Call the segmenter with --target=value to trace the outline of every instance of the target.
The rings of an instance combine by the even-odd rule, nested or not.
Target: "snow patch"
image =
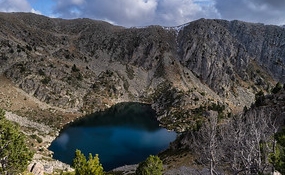
[[[184,29],[184,27],[188,26],[189,24],[190,23],[185,23],[185,24],[173,27],[162,27],[166,30],[174,30],[176,34],[177,35],[178,35],[180,31]]]

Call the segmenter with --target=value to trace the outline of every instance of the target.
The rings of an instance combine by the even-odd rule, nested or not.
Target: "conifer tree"
[[[99,161],[99,158],[97,153],[94,158],[90,152],[89,154],[89,159],[87,163],[87,174],[94,175],[99,175],[103,174],[103,168]]]
[[[82,152],[80,150],[76,150],[75,153],[75,157],[73,160],[73,165],[75,169],[75,175],[103,175],[104,173],[103,168],[101,163],[100,165],[99,157],[97,153],[94,158],[90,152],[89,157],[88,161]]]
[[[75,158],[73,160],[73,165],[75,169],[75,174],[77,175],[84,174],[84,173],[86,170],[86,166],[87,162],[86,157],[82,154],[80,150],[76,150],[75,153]]]
[[[145,161],[140,163],[136,171],[136,175],[162,175],[163,168],[163,164],[159,157],[157,156],[150,155]]]
[[[20,131],[18,126],[5,119],[5,113],[1,108],[0,111],[0,174],[4,174],[8,175],[13,174],[17,174],[22,172],[26,169],[29,162],[32,159],[33,155],[32,151],[29,149],[26,143],[26,139],[24,134]]]

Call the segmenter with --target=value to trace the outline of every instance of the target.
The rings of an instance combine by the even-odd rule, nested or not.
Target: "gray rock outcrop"
[[[109,24],[105,22],[86,19],[65,20],[61,19],[51,19],[43,16],[26,13],[0,13],[1,22],[0,43],[1,49],[0,72],[29,94],[50,105],[66,109],[71,109],[88,113],[103,109],[119,102],[134,101],[152,103],[160,116],[189,115],[187,111],[205,104],[221,103],[230,111],[242,110],[244,106],[250,106],[254,99],[254,94],[260,90],[268,93],[277,81],[285,83],[284,69],[285,61],[285,29],[281,27],[235,21],[215,20],[200,19],[178,27],[171,27],[151,26],[143,28],[125,28]]]
[[[28,171],[34,174],[35,175],[44,175],[44,166],[40,163],[32,163],[34,164],[30,164],[28,168]]]

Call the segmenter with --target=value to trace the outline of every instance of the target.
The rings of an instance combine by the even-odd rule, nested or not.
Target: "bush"
[[[20,131],[18,126],[5,119],[4,114],[5,116],[5,112],[1,109],[0,110],[0,163],[0,174],[17,174],[22,172],[26,169],[29,162],[32,159],[33,155],[32,151],[29,149],[26,143],[26,139],[24,134]]]
[[[163,168],[163,164],[159,157],[157,156],[150,155],[145,161],[140,163],[136,171],[136,175],[162,175]]]
[[[32,51],[32,47],[28,45],[26,45],[26,48],[30,51]]]
[[[259,92],[255,94],[255,105],[258,107],[263,105],[263,102],[265,98],[264,93],[263,91],[259,91]]]
[[[51,78],[50,77],[46,77],[40,81],[42,82],[42,83],[46,85],[51,81]]]
[[[72,67],[72,72],[76,72],[81,71],[76,67],[75,63]]]
[[[279,81],[272,90],[271,92],[274,94],[278,93],[282,88],[282,85]]]
[[[282,131],[280,131],[274,135],[274,137],[277,142],[277,144],[274,151],[269,155],[269,159],[270,163],[272,163],[275,169],[279,171],[281,174],[285,174],[285,130],[283,127]]]
[[[85,156],[81,152],[80,150],[76,150],[75,153],[75,157],[73,160],[73,165],[75,169],[75,175],[103,175],[104,173],[102,165],[100,163],[99,158],[97,153],[95,156],[94,158],[90,152],[89,156],[89,160],[87,161]]]
[[[38,73],[40,74],[38,75],[45,76],[45,72],[41,69],[39,69]]]
[[[37,140],[38,143],[42,143],[43,141],[44,140],[40,137],[34,134],[30,136],[32,137],[30,138]]]

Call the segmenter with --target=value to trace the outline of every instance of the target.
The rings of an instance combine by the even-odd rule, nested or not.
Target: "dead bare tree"
[[[220,148],[218,144],[217,136],[218,118],[218,113],[214,111],[208,111],[205,115],[206,119],[204,124],[201,128],[195,135],[196,139],[195,140],[196,144],[196,148],[195,148],[200,154],[199,159],[202,164],[209,167],[210,174],[212,175],[216,175],[218,174],[216,170],[216,165],[219,160],[220,155],[218,153],[218,149]]]
[[[230,171],[230,174],[256,174],[269,173],[275,170],[269,160],[269,155],[275,151],[275,145],[274,134],[278,131],[280,123],[280,116],[277,116],[276,113],[269,110],[265,107],[260,107],[258,108],[249,110],[243,114],[237,115],[219,122],[217,112],[213,111],[208,111],[204,113],[205,121],[202,126],[198,131],[190,131],[187,136],[188,143],[189,147],[198,156],[197,161],[209,169],[209,174],[214,175],[221,173],[221,170]]]
[[[224,146],[224,150],[227,150],[228,159],[227,160],[235,174],[243,173],[244,174],[254,174],[263,173],[269,166],[268,155],[273,149],[272,144],[274,140],[273,136],[276,131],[277,127],[271,115],[266,114],[263,110],[252,110],[248,113],[239,115],[232,118],[229,123],[227,133],[224,140],[225,142]]]

